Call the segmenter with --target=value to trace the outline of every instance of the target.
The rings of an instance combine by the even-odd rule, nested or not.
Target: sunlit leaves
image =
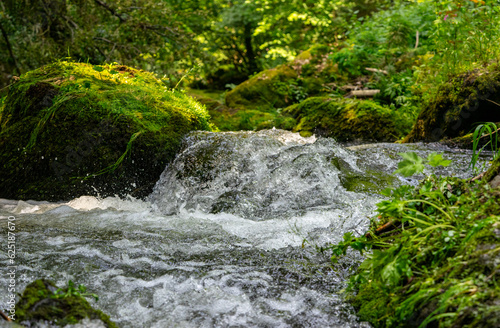
[[[407,177],[410,176],[421,173],[425,170],[425,163],[433,167],[442,166],[448,166],[451,162],[451,160],[445,160],[442,154],[438,154],[434,152],[429,154],[426,161],[414,152],[409,152],[405,153],[398,153],[404,160],[398,163],[398,169],[393,173],[397,173]]]
[[[433,167],[442,166],[448,166],[453,161],[443,159],[443,155],[434,152],[430,154],[427,159],[428,164]]]
[[[423,163],[423,159],[413,152],[409,152],[407,153],[398,153],[404,160],[398,163],[398,169],[394,173],[400,174],[404,176],[411,176],[415,174],[423,172],[425,167]]]

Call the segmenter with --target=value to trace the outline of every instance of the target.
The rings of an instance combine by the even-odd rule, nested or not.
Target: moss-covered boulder
[[[63,200],[87,194],[114,195],[129,194],[136,197],[143,197],[150,193],[155,183],[168,162],[173,159],[185,133],[194,130],[210,130],[207,111],[198,102],[184,94],[168,89],[163,82],[150,73],[119,65],[94,66],[82,63],[58,62],[22,75],[19,81],[9,87],[8,95],[0,112],[0,197],[20,199]]]
[[[404,136],[411,128],[412,123],[411,118],[387,107],[382,106],[372,101],[366,100],[320,97],[311,97],[300,103],[291,106],[284,109],[283,112],[290,115],[295,118],[298,123],[292,131],[299,132],[304,136],[308,136],[314,134],[327,137],[332,137],[340,141],[368,140],[385,141],[394,141]]]
[[[39,323],[49,323],[49,324],[63,327],[72,324],[76,324],[85,319],[92,321],[100,321],[105,327],[112,328],[118,327],[110,319],[110,317],[99,310],[93,309],[86,299],[79,293],[73,290],[63,289],[58,289],[54,283],[44,279],[40,279],[33,282],[26,287],[20,299],[16,305],[16,322],[30,327]]]
[[[275,68],[263,71],[239,85],[227,94],[225,99],[228,106],[233,108],[244,109],[255,109],[282,108],[298,102],[309,96],[318,95],[323,91],[327,91],[327,84],[340,79],[337,68],[334,64],[327,56],[332,52],[331,47],[322,45],[317,45],[308,50],[303,52],[293,61]]]
[[[496,64],[484,69],[471,71],[453,77],[446,83],[440,86],[435,96],[424,108],[419,115],[417,121],[410,134],[405,138],[405,142],[426,141],[437,141],[446,137],[451,138],[459,137],[469,133],[476,122],[500,122],[500,67]]]
[[[282,65],[275,68],[263,71],[250,79],[242,83],[232,90],[226,96],[226,102],[228,106],[238,108],[253,108],[284,107],[289,103],[292,103],[291,99],[287,99],[287,88],[290,82],[298,77],[297,73],[287,65]]]

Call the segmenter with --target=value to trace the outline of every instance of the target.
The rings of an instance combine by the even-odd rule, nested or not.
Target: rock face
[[[103,196],[126,193],[136,197],[143,197],[149,194],[167,163],[173,159],[185,133],[194,130],[211,130],[208,114],[204,107],[193,99],[181,93],[170,90],[153,74],[118,65],[96,66],[80,63],[58,62],[25,74],[11,86],[0,113],[0,198],[51,200],[64,200],[87,194]]]
[[[85,322],[88,327],[91,322],[93,327],[101,327],[114,328],[118,326],[110,320],[109,316],[98,310],[93,309],[86,299],[79,293],[68,291],[69,287],[65,289],[58,289],[52,282],[43,279],[39,279],[28,285],[16,306],[16,321],[24,325],[31,326],[41,323],[48,323],[52,325],[63,327],[67,325]],[[55,292],[61,294],[59,297],[53,293]]]
[[[308,136],[314,134],[327,137],[332,137],[339,141],[369,140],[384,141],[388,140],[393,141],[397,140],[405,135],[411,128],[411,118],[406,117],[398,112],[386,107],[379,105],[372,101],[366,101],[351,99],[333,99],[326,97],[312,97],[300,103],[286,108],[283,112],[294,117],[298,123],[292,131],[299,132],[304,136]]]
[[[500,122],[500,66],[492,65],[484,70],[476,70],[459,75],[453,78],[447,83],[442,85],[435,98],[422,110],[412,131],[405,139],[406,142],[427,141],[437,141],[445,138],[453,138],[462,136],[468,133],[477,122]]]

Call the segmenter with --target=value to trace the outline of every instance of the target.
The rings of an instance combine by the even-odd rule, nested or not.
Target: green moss
[[[291,130],[296,123],[292,117],[283,115],[277,110],[272,108],[259,110],[251,109],[237,109],[226,106],[218,100],[216,100],[221,93],[211,92],[207,92],[203,90],[190,90],[189,93],[201,103],[205,105],[210,115],[212,123],[221,131],[257,130],[277,128]]]
[[[192,130],[211,130],[208,113],[201,104],[184,94],[170,90],[153,74],[118,65],[94,66],[80,63],[58,62],[24,74],[9,90],[1,116],[0,125],[0,182],[1,198],[60,200],[98,192],[103,196],[128,193],[138,197],[147,196],[168,162],[173,159],[184,134]]]
[[[395,177],[391,175],[385,174],[379,171],[367,169],[363,175],[357,172],[348,172],[350,173],[343,172],[340,177],[341,182],[345,189],[349,191],[368,193],[366,192],[379,192],[386,188],[393,186],[396,179]]]
[[[316,45],[311,48],[298,55],[294,61],[278,67],[261,72],[255,76],[239,85],[226,95],[226,103],[229,107],[241,109],[257,109],[282,108],[298,102],[307,97],[326,93],[330,91],[325,85],[331,82],[337,82],[345,79],[338,72],[337,67],[329,60],[328,56],[332,51],[330,46],[320,45]]]
[[[365,193],[370,192],[374,193],[379,192],[386,188],[393,186],[396,179],[393,175],[389,174],[367,167],[362,167],[361,171],[353,169],[354,168],[340,157],[336,157],[331,160],[331,163],[340,170],[339,178],[343,187],[348,191],[361,192]]]
[[[387,314],[387,307],[391,300],[388,294],[370,283],[361,287],[355,298],[351,299],[353,306],[358,309],[357,314],[362,320],[370,322],[375,327],[384,327],[383,321],[380,322],[383,317]]]
[[[500,174],[500,157],[497,157],[492,163],[490,167],[487,171],[483,177],[483,180],[489,182],[493,179],[498,175]]]
[[[404,115],[387,107],[381,106],[372,101],[365,100],[319,97],[312,97],[298,104],[293,105],[283,110],[284,113],[290,115],[296,119],[298,123],[292,131],[299,132],[304,136],[313,134],[335,138],[340,141],[359,140],[397,140],[406,134],[411,127],[411,118]]]
[[[58,288],[50,281],[39,279],[28,285],[16,306],[16,321],[25,324],[34,324],[45,321],[62,327],[71,324],[75,324],[86,318],[102,321],[106,327],[111,328],[118,327],[110,319],[110,317],[99,310],[93,309],[87,301],[87,300],[80,296],[70,296],[62,298],[54,298],[54,292]]]
[[[273,108],[285,107],[292,100],[286,99],[287,91],[284,87],[289,80],[294,80],[299,76],[293,69],[286,65],[281,65],[276,68],[267,70],[260,73],[248,80],[242,83],[226,94],[226,103],[229,107],[240,108],[256,108],[260,107]]]
[[[428,102],[423,104],[423,108],[419,115],[416,123],[409,135],[405,138],[405,142],[428,141],[436,141],[445,138],[454,138],[463,136],[470,132],[477,122],[500,122],[500,67],[496,64],[480,70],[478,69],[453,76],[449,80],[438,87],[436,93]]]
[[[357,274],[351,278],[350,287],[358,292],[350,295],[350,299],[357,310],[360,319],[368,321],[375,327],[498,327],[500,323],[500,281],[500,193],[498,189],[493,189],[485,182],[471,184],[457,178],[438,178],[432,175],[416,188],[405,186],[392,191],[392,198],[379,204],[379,216],[373,220],[371,229],[367,235],[354,239],[357,249],[369,247],[374,250],[361,265]]]

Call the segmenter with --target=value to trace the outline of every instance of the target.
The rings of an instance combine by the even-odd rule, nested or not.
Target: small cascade
[[[391,175],[400,160],[398,152],[414,151],[423,157],[436,150],[454,162],[450,167],[439,169],[438,174],[467,177],[468,152],[455,151],[436,144],[424,145],[379,144],[345,147],[331,139],[304,138],[285,130],[221,133],[195,132],[188,135],[178,156],[164,171],[153,192],[146,201],[133,199],[82,197],[64,203],[0,200],[0,224],[13,215],[16,219],[16,262],[18,266],[16,285],[17,292],[21,292],[27,284],[38,278],[49,278],[62,287],[70,280],[86,286],[89,292],[99,295],[99,301],[89,300],[95,307],[107,313],[121,327],[370,327],[358,320],[352,307],[344,302],[339,293],[348,277],[361,261],[361,256],[350,253],[333,267],[327,254],[317,253],[315,246],[339,241],[345,232],[364,233],[377,204],[382,198],[378,192],[386,187],[417,183],[417,178],[408,179]],[[0,244],[7,245],[7,227],[0,225]],[[0,278],[0,290],[7,288],[9,278],[4,274]],[[7,263],[7,253],[4,248],[0,253],[0,262]],[[6,298],[1,298],[0,308],[7,308]]]

